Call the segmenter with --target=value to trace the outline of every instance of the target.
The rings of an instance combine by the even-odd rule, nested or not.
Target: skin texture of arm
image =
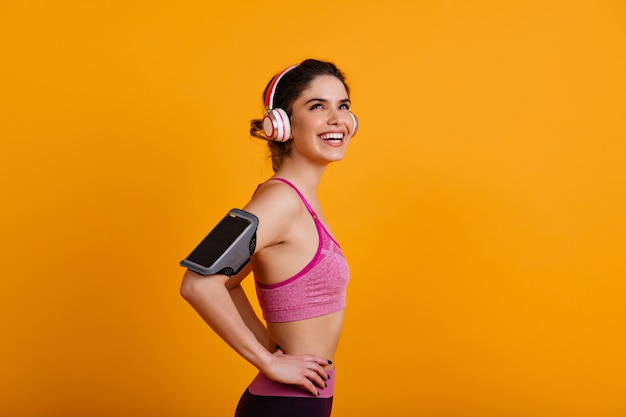
[[[240,284],[243,279],[248,276],[251,270],[251,266],[249,263],[237,276],[233,277],[226,282],[226,286],[235,305],[241,317],[247,326],[253,333],[258,341],[264,346],[269,349],[270,348],[268,334],[267,330],[265,326],[256,314],[244,290]]]

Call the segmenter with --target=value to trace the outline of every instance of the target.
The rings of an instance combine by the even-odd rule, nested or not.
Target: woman
[[[267,110],[264,118],[251,120],[251,135],[268,140],[275,175],[259,186],[244,210],[258,217],[259,223],[256,235],[256,249],[251,261],[242,271],[230,277],[224,275],[202,276],[187,269],[181,287],[181,294],[219,336],[244,358],[258,369],[259,373],[241,397],[235,417],[260,416],[330,416],[334,385],[334,357],[343,323],[348,267],[324,217],[315,192],[328,163],[343,159],[350,138],[357,131],[356,119],[350,111],[349,89],[341,72],[331,63],[309,59],[285,70],[271,80],[263,93]],[[256,288],[266,325],[256,316],[240,284],[252,270]]]

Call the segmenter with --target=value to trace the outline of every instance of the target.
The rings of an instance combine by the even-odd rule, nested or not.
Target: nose
[[[328,124],[334,126],[345,126],[350,136],[354,136],[358,129],[358,120],[354,114],[350,111],[346,112],[335,109],[332,109],[328,119]]]
[[[337,126],[338,125],[347,125],[347,122],[346,115],[342,112],[336,109],[332,109],[330,114],[329,115],[328,120],[328,124]]]

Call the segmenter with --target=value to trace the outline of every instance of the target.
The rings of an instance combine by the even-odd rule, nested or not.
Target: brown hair
[[[291,70],[284,74],[275,88],[273,103],[272,108],[280,108],[286,111],[287,115],[290,117],[292,113],[292,105],[302,92],[308,88],[313,80],[317,77],[325,75],[330,75],[336,77],[343,83],[347,93],[350,94],[349,88],[345,81],[344,75],[333,63],[311,59],[307,59]],[[291,140],[284,142],[280,142],[268,139],[263,132],[263,123],[262,119],[253,119],[251,122],[250,134],[256,138],[267,140],[272,162],[272,167],[275,173],[282,163],[284,156],[290,153],[292,145]],[[264,103],[269,88],[277,74],[270,81],[265,88],[263,94]]]

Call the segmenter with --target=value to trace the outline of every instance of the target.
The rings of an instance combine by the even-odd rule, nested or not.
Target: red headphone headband
[[[300,64],[296,64],[287,68],[277,75],[271,83],[266,95],[265,100],[265,105],[266,109],[272,109],[275,107],[273,102],[276,88],[280,80],[285,74],[298,66]]]

